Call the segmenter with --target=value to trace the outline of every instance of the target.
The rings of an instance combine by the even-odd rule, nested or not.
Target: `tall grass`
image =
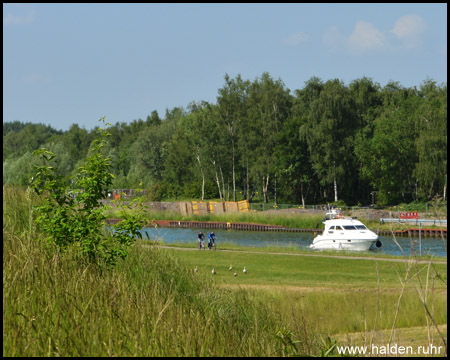
[[[32,220],[32,202],[36,200],[16,189],[4,188],[3,237],[3,356],[271,356],[311,354],[321,354],[323,346],[313,334],[295,331],[282,324],[277,313],[270,309],[261,301],[252,297],[244,290],[229,290],[216,287],[211,276],[194,272],[166,251],[153,247],[146,250],[136,247],[130,251],[128,257],[113,270],[101,273],[96,266],[83,264],[78,257],[79,251],[70,251],[49,255],[39,243],[39,232],[34,228]]]
[[[280,290],[264,291],[256,291],[255,296],[260,299],[265,298],[275,309],[279,309],[287,324],[295,319],[301,318],[305,320],[315,332],[330,334],[362,332],[375,326],[379,329],[386,329],[391,330],[393,326],[393,317],[396,312],[396,307],[399,296],[397,290],[383,291],[379,293],[379,303],[377,290],[372,289],[368,291],[349,290],[345,291],[296,291],[284,292]],[[401,299],[399,305],[399,316],[394,328],[405,328],[426,325],[426,318],[422,310],[423,306],[420,300],[413,291],[408,291]],[[438,324],[447,324],[447,298],[442,293],[438,294],[434,293],[434,298],[435,319]]]

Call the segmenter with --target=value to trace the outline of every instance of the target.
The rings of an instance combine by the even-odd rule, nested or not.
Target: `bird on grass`
[[[194,270],[194,272],[198,272],[198,270],[197,265]]]
[[[230,265],[229,270],[230,271],[232,271],[232,265]]]
[[[247,272],[247,271],[245,267],[244,266],[243,273],[246,274]]]
[[[214,267],[212,270],[212,274],[216,274]]]
[[[237,272],[235,270],[234,275],[235,276],[237,276]]]

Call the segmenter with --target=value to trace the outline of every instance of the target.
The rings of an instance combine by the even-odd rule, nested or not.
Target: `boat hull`
[[[370,249],[377,241],[377,239],[370,240],[366,239],[350,239],[352,240],[344,239],[329,239],[325,238],[317,237],[310,246],[312,249],[323,250],[341,250],[362,251],[366,251]]]

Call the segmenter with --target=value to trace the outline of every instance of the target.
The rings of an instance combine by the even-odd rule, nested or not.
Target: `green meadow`
[[[233,289],[246,289],[283,314],[286,323],[300,319],[305,320],[319,332],[330,334],[363,331],[375,326],[379,329],[388,329],[392,327],[392,320],[397,308],[398,298],[401,296],[396,326],[403,327],[422,326],[426,325],[426,314],[417,292],[427,295],[435,312],[434,319],[437,324],[447,324],[447,264],[417,263],[413,258],[402,263],[385,260],[343,259],[332,256],[328,257],[278,254],[250,253],[243,251],[230,251],[168,250],[171,254],[185,263],[193,270],[196,266],[200,273],[211,274],[213,266],[217,274],[213,275],[216,285]],[[244,276],[242,271],[245,266],[247,272]],[[406,278],[406,285],[404,289],[402,283]],[[234,270],[229,271],[230,264]],[[236,269],[237,276],[233,276]]]

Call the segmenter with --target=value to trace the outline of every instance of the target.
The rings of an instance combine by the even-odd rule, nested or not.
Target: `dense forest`
[[[115,176],[113,188],[147,188],[151,201],[185,198],[258,201],[299,204],[342,203],[349,205],[377,203],[381,205],[415,201],[427,201],[437,197],[446,199],[447,173],[447,85],[427,79],[417,88],[406,88],[392,81],[383,87],[368,78],[355,79],[348,85],[337,79],[325,81],[312,77],[301,90],[290,91],[280,79],[276,80],[266,73],[252,81],[225,75],[223,87],[218,90],[216,103],[193,102],[185,109],[178,107],[166,111],[163,119],[155,110],[145,118],[108,126],[109,143],[104,153],[112,159],[112,171]],[[15,121],[3,124],[3,183],[27,185],[33,173],[33,164],[37,161],[32,154],[37,148],[44,147],[57,154],[59,172],[68,179],[82,163],[96,134],[96,129],[87,130],[73,123],[68,131],[59,131],[45,125]]]

